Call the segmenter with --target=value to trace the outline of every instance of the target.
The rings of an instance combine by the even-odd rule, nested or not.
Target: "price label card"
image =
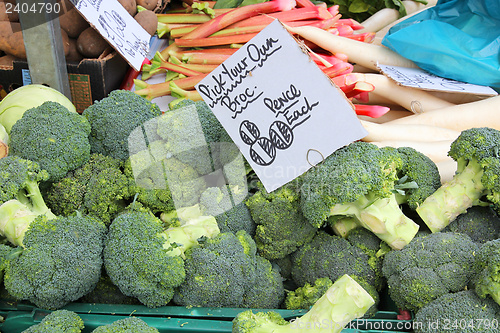
[[[426,90],[447,92],[475,94],[479,95],[492,96],[497,95],[496,91],[489,87],[472,84],[445,78],[437,76],[419,68],[409,68],[394,66],[389,66],[381,64],[377,64],[377,66],[383,74],[387,76],[401,85],[404,86]]]
[[[341,147],[368,135],[358,120],[351,103],[345,96],[320,69],[303,48],[289,33],[277,19],[264,29],[200,82],[196,88],[251,165],[267,191],[271,192],[299,176]]]
[[[149,47],[150,35],[126,10],[117,0],[71,0],[77,9],[93,27],[97,29],[102,36],[109,42],[112,47],[120,53],[135,70],[139,70],[148,53]]]

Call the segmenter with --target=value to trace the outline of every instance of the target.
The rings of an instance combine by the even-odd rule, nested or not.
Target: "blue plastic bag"
[[[500,88],[500,0],[439,0],[437,5],[421,12],[392,27],[381,43],[406,58],[410,59],[423,69],[439,76],[469,83]]]

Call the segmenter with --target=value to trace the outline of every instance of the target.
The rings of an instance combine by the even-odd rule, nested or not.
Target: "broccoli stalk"
[[[374,304],[373,298],[353,279],[348,275],[343,275],[331,286],[321,298],[319,298],[309,311],[301,317],[287,323],[280,315],[275,312],[260,312],[254,313],[251,309],[238,314],[233,321],[233,332],[238,333],[266,333],[270,332],[277,333],[286,333],[298,328],[313,328],[313,332],[319,331],[318,326],[327,323],[329,328],[329,333],[338,333],[352,320],[363,316],[368,309]]]
[[[6,237],[13,245],[18,246],[22,245],[24,235],[30,223],[39,215],[44,215],[48,218],[51,219],[56,217],[47,206],[42,195],[39,187],[39,183],[49,178],[47,171],[41,169],[38,163],[15,156],[8,156],[0,159],[0,167],[2,174],[0,181],[0,234]]]
[[[500,131],[490,128],[483,127],[464,130],[456,140],[452,142],[448,155],[457,162],[457,170],[453,178],[444,184],[424,201],[416,210],[419,215],[433,233],[443,229],[459,215],[463,213],[470,207],[481,204],[481,200],[486,200],[498,211],[500,207],[500,200],[498,175],[500,171],[500,158],[497,150],[500,145]]]
[[[363,142],[354,142],[329,155],[322,164],[303,175],[301,190],[301,205],[303,214],[310,223],[318,227],[322,226],[329,218],[355,217],[362,226],[373,232],[381,239],[394,249],[400,249],[410,242],[417,233],[419,226],[404,214],[399,205],[396,194],[401,176],[398,172],[404,168],[404,157],[394,148],[379,148],[371,143]]]
[[[400,249],[410,242],[418,231],[419,227],[414,221],[402,213],[396,195],[392,194],[384,198],[378,198],[374,197],[373,192],[369,194],[361,197],[353,203],[345,204],[338,204],[331,207],[330,212],[332,215],[355,216],[359,222],[361,226],[371,231],[388,244],[395,249]]]

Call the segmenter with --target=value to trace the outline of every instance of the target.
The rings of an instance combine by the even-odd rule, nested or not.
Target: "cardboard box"
[[[104,98],[112,91],[118,89],[129,67],[128,63],[116,52],[112,52],[103,55],[95,59],[84,59],[78,63],[74,63],[68,62],[67,65],[72,101],[78,112],[82,112],[95,101]],[[0,68],[0,96],[17,88],[31,83],[31,79],[27,61],[21,60],[14,61],[13,67],[4,66]]]

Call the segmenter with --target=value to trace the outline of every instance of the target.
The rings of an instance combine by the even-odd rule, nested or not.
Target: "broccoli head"
[[[447,293],[428,303],[415,314],[413,327],[415,333],[438,333],[442,332],[457,333],[461,333],[498,332],[498,320],[500,313],[500,307],[491,299],[482,299],[477,296],[473,290],[466,290],[453,293]]]
[[[114,285],[108,275],[103,271],[99,280],[95,288],[89,293],[80,298],[77,302],[84,303],[111,304],[120,304],[137,305],[141,303],[135,298],[124,295],[116,285]]]
[[[44,317],[41,322],[26,329],[21,333],[80,333],[84,328],[84,323],[80,316],[76,313],[72,311],[62,309],[51,312]]]
[[[114,90],[106,97],[94,103],[84,110],[82,114],[90,123],[91,129],[89,137],[91,152],[98,153],[125,161],[129,156],[129,134],[136,128],[140,126],[145,122],[161,115],[161,110],[156,104],[149,101],[133,92],[126,90]]]
[[[178,226],[166,227],[163,222],[150,211],[138,202],[133,202],[126,210],[118,215],[111,223],[105,244],[104,253],[104,263],[106,271],[112,282],[117,286],[124,295],[137,298],[140,302],[149,307],[156,307],[166,305],[170,302],[174,294],[174,289],[184,282],[185,272],[183,255],[188,248],[196,244],[199,238],[209,237],[219,232],[215,218],[201,216],[184,222]]]
[[[500,218],[496,212],[490,206],[472,206],[464,213],[457,216],[457,218],[441,231],[446,232],[456,232],[466,234],[474,241],[481,244],[493,240],[500,238]]]
[[[337,279],[303,316],[292,320],[288,322],[276,312],[272,311],[264,312],[255,312],[252,310],[247,310],[239,313],[233,320],[233,327],[232,332],[237,333],[285,333],[303,329],[314,331],[327,331],[331,333],[339,333],[352,320],[363,316],[370,307],[374,304],[374,300],[363,287],[347,274]],[[321,329],[318,328],[318,324],[321,324]]]
[[[318,278],[313,284],[307,283],[303,286],[287,292],[285,300],[285,305],[286,309],[292,310],[299,309],[308,309],[322,296],[323,296],[333,283],[327,276],[322,278]]]
[[[231,232],[235,233],[240,230],[244,230],[251,236],[255,235],[255,230],[256,226],[248,208],[245,204],[246,192],[242,194],[238,193],[240,189],[237,187],[223,186],[225,187],[209,187],[203,192],[200,198],[200,206],[204,214],[215,216],[221,232]]]
[[[395,193],[397,184],[400,180],[399,172],[404,164],[402,156],[395,148],[387,149],[379,148],[372,143],[357,141],[339,149],[325,159],[319,166],[311,169],[302,176],[301,195],[301,209],[306,219],[316,227],[322,226],[328,218],[332,219],[349,217],[353,216],[359,221],[361,225],[374,233],[394,249],[400,249],[410,242],[418,231],[419,226],[402,212]]]
[[[369,256],[360,249],[345,239],[335,235],[331,235],[323,230],[319,230],[311,241],[307,243],[292,254],[292,277],[298,287],[303,287],[306,283],[313,284],[319,278],[327,277],[334,281],[344,274],[360,277],[370,284],[375,285],[377,281],[377,273],[373,267],[369,264]]]
[[[73,214],[77,211],[83,214],[95,216],[108,225],[114,217],[126,207],[132,200],[137,191],[133,179],[129,177],[124,173],[122,161],[109,156],[98,154],[91,154],[89,161],[77,169],[70,172],[64,177],[58,181],[51,184],[46,193],[46,202],[54,213],[59,215],[68,216]]]
[[[474,256],[478,249],[478,245],[471,240],[469,236],[457,233],[446,233],[438,232],[423,236],[418,236],[402,250],[389,252],[384,256],[382,271],[387,280],[389,295],[399,308],[413,311],[417,311],[431,301],[445,294],[462,290],[467,286],[474,273],[471,268],[474,263]]]
[[[159,333],[159,330],[154,327],[150,326],[142,319],[135,317],[128,317],[126,318],[120,319],[110,324],[98,327],[91,332],[94,333],[124,333],[128,332],[139,333]]]
[[[457,162],[457,170],[452,179],[445,183],[436,191],[428,197],[424,201],[416,210],[419,215],[433,233],[443,229],[459,215],[463,213],[469,208],[480,204],[482,200],[489,202],[498,213],[500,209],[500,183],[498,175],[500,174],[500,156],[498,151],[500,144],[500,131],[492,128],[484,127],[480,128],[473,128],[462,131],[458,138],[452,142],[448,155]]]
[[[79,114],[71,111],[57,102],[45,102],[40,106],[27,110],[19,120],[13,125],[10,135],[10,154],[39,163],[41,168],[46,170],[49,174],[49,182],[55,181],[63,177],[68,172],[81,166],[89,159],[91,148],[89,140],[89,136],[91,129],[90,125],[86,118]]]
[[[478,295],[483,298],[490,297],[500,305],[500,239],[496,239],[487,242],[481,245],[480,249],[476,252],[474,270],[475,274],[470,283]]]
[[[282,279],[278,272],[269,261],[257,255],[255,242],[245,231],[241,230],[235,234],[231,232],[221,233],[186,251],[185,267],[186,271],[186,280],[177,289],[174,298],[174,302],[179,305],[188,306],[223,307],[278,308],[283,300],[285,295]]]
[[[300,206],[300,192],[297,186],[297,182],[295,181],[285,185],[270,193],[266,191],[261,182],[257,183],[258,191],[249,197],[246,203],[257,226],[255,234],[255,239],[259,254],[269,260],[281,259],[294,252],[300,247],[306,243],[311,241],[318,229],[309,223],[303,215]]]
[[[398,171],[398,180],[395,185],[396,195],[399,203],[408,205],[410,209],[415,210],[426,198],[437,190],[441,185],[441,177],[438,169],[436,165],[428,156],[413,148],[409,147],[398,147],[397,151],[403,159],[403,165]],[[393,149],[387,147],[381,149]]]
[[[24,248],[20,247],[16,257],[7,261],[4,279],[5,286],[10,295],[19,300],[27,300],[42,308],[49,309],[58,309],[70,302],[77,300],[94,289],[100,277],[103,260],[102,255],[107,228],[102,222],[92,217],[79,215],[49,219],[43,215],[39,215],[29,226],[25,234],[23,242]]]
[[[15,156],[10,155],[0,159],[0,234],[5,237],[14,245],[21,245],[26,228],[33,219],[39,215],[45,215],[51,218],[56,217],[47,206],[39,187],[40,183],[48,179],[49,176],[46,170],[40,168],[39,164],[35,162]]]

